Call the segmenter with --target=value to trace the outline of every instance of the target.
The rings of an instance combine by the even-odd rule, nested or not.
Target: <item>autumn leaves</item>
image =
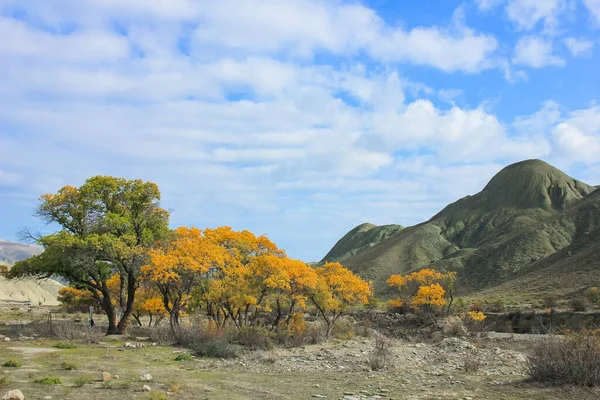
[[[181,311],[202,309],[215,325],[222,326],[230,322],[238,328],[250,326],[261,326],[273,330],[281,326],[296,330],[303,325],[303,315],[309,304],[314,305],[327,325],[329,335],[337,319],[353,305],[366,304],[372,294],[371,285],[337,263],[328,263],[321,267],[314,269],[303,262],[291,259],[265,236],[256,236],[248,231],[235,231],[228,227],[202,230],[184,227],[176,229],[174,240],[162,247],[150,251],[150,263],[142,268],[142,276],[148,284],[156,287],[170,316],[171,326],[175,329],[179,324]]]

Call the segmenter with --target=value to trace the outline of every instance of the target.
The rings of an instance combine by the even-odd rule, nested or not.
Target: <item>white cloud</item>
[[[597,24],[600,24],[600,0],[582,0],[584,4],[585,5]]]
[[[533,36],[525,36],[518,40],[515,49],[515,53],[512,62],[516,65],[521,65],[536,68],[540,68],[548,66],[561,66],[565,65],[564,60],[553,54],[553,49],[552,42],[541,37]]]
[[[591,50],[593,49],[594,45],[593,41],[580,38],[569,37],[563,40],[565,44],[573,56],[579,56],[591,54]]]
[[[600,154],[600,135],[598,131],[595,135],[586,133],[577,127],[566,122],[558,125],[553,131],[553,137],[556,143],[557,153],[562,156],[566,156],[570,160],[576,160],[579,162],[590,163],[594,164],[598,162],[598,154]]]
[[[489,11],[499,6],[505,2],[505,0],[475,0],[477,7],[482,11]]]
[[[567,0],[509,0],[506,9],[507,17],[515,22],[520,29],[531,30],[542,20],[544,24],[544,29],[548,32],[552,32],[557,28],[560,14],[567,8]]]

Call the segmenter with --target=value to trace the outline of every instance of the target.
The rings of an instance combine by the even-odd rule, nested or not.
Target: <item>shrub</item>
[[[17,368],[22,366],[24,364],[20,361],[12,359],[5,361],[2,365],[3,367],[10,368]]]
[[[570,384],[590,387],[600,385],[600,337],[597,331],[583,330],[578,333],[569,333],[563,337],[552,337],[534,346],[531,354],[528,359],[528,372],[533,380],[541,382],[549,382],[559,384]]]
[[[61,369],[66,370],[73,371],[71,370],[76,370],[77,368],[75,364],[67,361],[65,361],[61,363]]]
[[[586,293],[586,297],[588,301],[592,304],[600,304],[600,290],[596,287],[591,287]]]
[[[552,309],[556,308],[558,304],[558,300],[556,296],[547,296],[542,299],[542,307],[544,308],[548,308]]]
[[[69,321],[60,321],[52,323],[52,333],[62,341],[66,341],[70,342],[75,341],[81,341],[90,344],[98,344],[104,335],[102,328],[98,327],[92,328],[88,327],[87,324],[80,324]]]
[[[586,311],[587,307],[587,303],[585,298],[574,298],[576,299],[572,299],[569,303],[571,310],[575,312],[582,312]]]
[[[474,301],[469,307],[469,311],[479,312],[483,312],[484,310],[484,303],[478,300],[476,301]]]
[[[388,364],[391,357],[391,342],[383,336],[378,335],[375,340],[375,346],[373,350],[369,355],[368,359],[371,370],[375,371],[384,369]]]
[[[260,327],[253,326],[251,327],[244,327],[238,331],[234,340],[239,344],[250,349],[255,350],[261,349],[262,350],[268,350],[274,347],[273,343],[270,337],[270,332],[264,328]]]
[[[65,342],[61,341],[62,342],[57,342],[54,346],[55,348],[62,349],[74,349],[78,347],[73,343],[69,342]]]
[[[461,314],[467,311],[467,305],[463,299],[462,298],[458,298],[453,302],[452,307],[455,313],[460,314]]]
[[[187,353],[185,353],[178,355],[175,359],[175,361],[188,361],[193,359],[193,357],[191,354]]]
[[[480,359],[474,354],[470,354],[465,358],[463,366],[463,371],[467,373],[474,373],[478,371],[480,369],[481,363]]]
[[[200,342],[193,345],[192,348],[196,356],[204,357],[223,358],[236,358],[237,354],[235,350],[226,340],[222,339],[215,339],[205,342]]]
[[[497,298],[492,301],[489,306],[488,309],[490,312],[499,313],[503,312],[507,309],[503,300],[499,298]]]
[[[0,389],[2,389],[9,385],[10,383],[10,378],[4,375],[0,375]]]
[[[348,318],[341,318],[334,326],[332,332],[332,336],[340,340],[347,340],[352,339],[355,335],[355,323]]]
[[[56,385],[63,384],[62,379],[58,377],[45,377],[43,378],[39,378],[34,380],[33,383],[47,385]]]
[[[92,382],[92,377],[88,375],[82,375],[77,377],[76,377],[73,382],[74,382],[74,385],[79,388],[83,387],[83,386]]]

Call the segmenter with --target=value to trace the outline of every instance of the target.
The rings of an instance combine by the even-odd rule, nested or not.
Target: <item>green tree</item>
[[[17,263],[8,273],[9,278],[34,275],[45,277],[60,276],[82,289],[88,289],[107,316],[109,324],[107,334],[120,334],[125,331],[133,310],[136,289],[139,285],[140,268],[149,261],[149,250],[169,236],[169,213],[160,207],[160,191],[155,183],[105,176],[96,176],[89,179],[80,187],[65,186],[55,194],[46,194],[40,197],[41,202],[36,214],[48,224],[57,224],[61,227],[58,232],[36,239],[44,248],[44,252]],[[112,293],[107,282],[113,274],[119,274],[121,283],[118,298]],[[119,319],[115,303],[120,307],[121,315]]]

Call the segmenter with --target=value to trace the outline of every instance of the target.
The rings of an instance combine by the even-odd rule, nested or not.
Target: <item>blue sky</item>
[[[20,228],[49,232],[33,215],[39,194],[56,191],[65,184],[79,185],[92,175],[105,174],[156,181],[163,192],[163,206],[172,210],[172,226],[193,225],[201,228],[227,225],[266,234],[293,257],[309,261],[318,260],[347,231],[362,222],[412,224],[428,219],[447,203],[476,192],[504,165],[527,158],[541,158],[589,184],[600,184],[600,107],[597,102],[600,91],[600,0],[402,0],[340,1],[302,0],[2,0],[0,8],[0,239],[16,240]]]

